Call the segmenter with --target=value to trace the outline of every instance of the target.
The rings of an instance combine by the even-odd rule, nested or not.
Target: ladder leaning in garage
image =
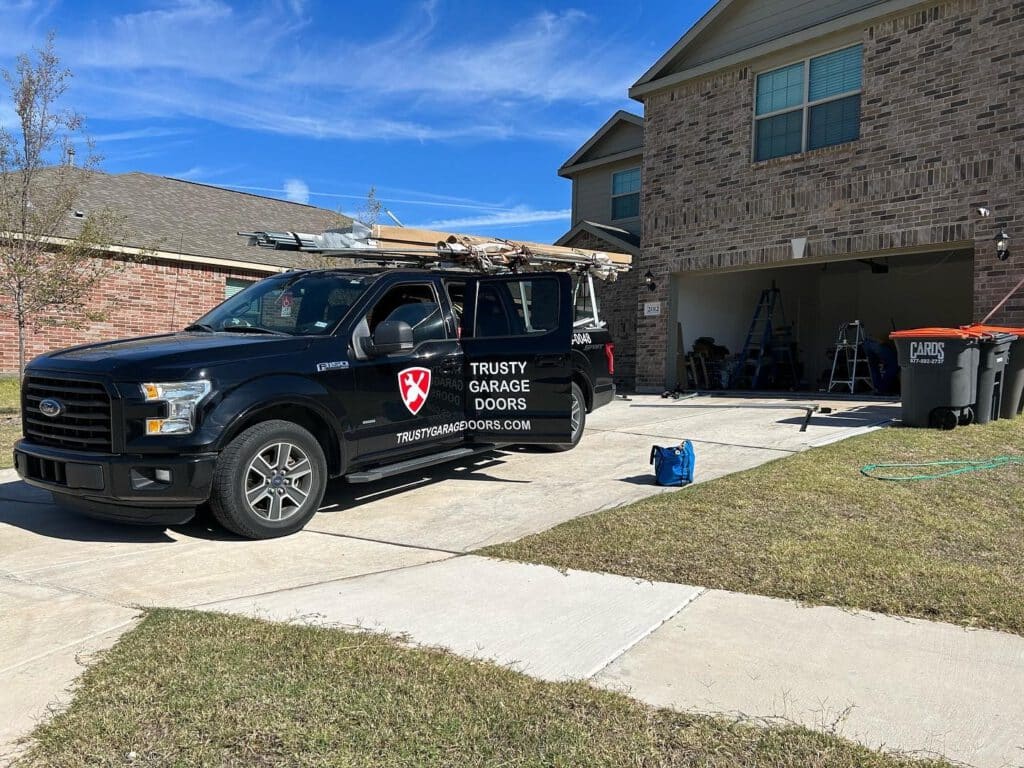
[[[786,376],[790,386],[795,387],[799,380],[794,352],[795,343],[792,334],[792,329],[786,322],[780,291],[773,282],[772,287],[761,292],[744,345],[732,373],[730,384],[732,388],[760,389],[768,385],[778,386]]]

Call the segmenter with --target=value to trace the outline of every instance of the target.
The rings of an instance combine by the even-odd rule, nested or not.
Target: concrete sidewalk
[[[946,757],[982,768],[1024,765],[1024,638],[999,632],[965,630],[956,626],[824,607],[808,608],[788,601],[575,571],[565,573],[546,567],[465,556],[404,570],[204,606],[208,609],[281,621],[366,629],[401,635],[414,642],[512,666],[519,671],[550,680],[585,679],[659,707],[795,723],[835,733],[875,748]]]
[[[475,548],[542,531],[564,521],[668,490],[655,486],[647,460],[651,444],[694,440],[698,453],[698,481],[709,480],[872,429],[899,413],[895,403],[830,402],[839,412],[815,416],[806,432],[799,431],[804,416],[795,403],[718,397],[676,401],[642,396],[610,404],[590,416],[582,443],[570,453],[525,450],[502,451],[365,486],[332,483],[321,511],[299,535],[271,541],[246,542],[196,523],[164,530],[103,523],[71,515],[54,506],[49,494],[20,483],[12,471],[0,471],[0,761],[10,742],[30,729],[54,704],[66,700],[68,688],[90,652],[107,647],[136,620],[139,606],[192,607],[265,595],[280,601],[282,615],[316,615],[322,602],[330,606],[348,582],[359,583],[344,621],[395,629],[406,604],[429,594],[432,610],[408,630],[422,642],[449,645],[460,633],[467,641],[458,649],[468,654],[480,643],[495,657],[513,663],[519,653],[537,675],[588,677],[692,599],[695,590],[675,585],[644,587],[603,575],[575,576],[567,593],[564,577],[515,565],[488,574],[512,594],[527,589],[532,603],[482,606],[472,597],[487,586],[457,576],[461,562],[450,570],[424,571],[425,582],[412,581],[412,591],[402,591],[401,571],[456,557]],[[489,623],[475,622],[475,610],[487,614]],[[523,623],[524,604],[534,623]],[[373,595],[360,604],[358,594]]]

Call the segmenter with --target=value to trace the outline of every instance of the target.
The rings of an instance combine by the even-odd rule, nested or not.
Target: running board
[[[369,483],[413,471],[422,469],[495,450],[496,446],[492,445],[464,447],[401,462],[377,467],[368,470],[346,474],[345,479],[350,483]]]

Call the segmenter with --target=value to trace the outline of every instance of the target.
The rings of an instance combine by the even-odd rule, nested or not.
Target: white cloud
[[[397,190],[402,197],[392,197],[385,188],[377,188],[378,197],[385,206],[407,205],[431,208],[475,211],[481,215],[486,213],[514,212],[520,209],[513,207],[475,201],[465,198],[452,197],[410,190]],[[279,188],[218,182],[212,182],[217,186],[230,189],[279,195],[287,193],[284,188]],[[352,194],[312,190],[308,190],[309,199],[322,198],[345,200],[353,200],[365,202],[367,198],[366,193]],[[184,173],[189,174],[207,170],[202,167],[197,167]],[[176,173],[171,175],[177,178],[187,178],[183,175]]]
[[[305,204],[309,204],[310,192],[308,185],[303,181],[299,179],[289,179],[284,182],[283,187],[286,199],[292,202]]]
[[[164,128],[148,127],[140,129],[120,131],[103,134],[90,135],[90,138],[97,143],[104,143],[124,141],[133,141],[141,139],[147,139],[178,135],[183,132],[179,130]]]
[[[276,46],[300,29],[306,23],[279,7],[247,5],[238,12],[222,0],[173,0],[160,8],[124,14],[103,19],[85,27],[87,33],[61,38],[61,51],[77,65],[102,70],[167,70],[228,82],[236,82],[241,78],[258,75],[265,70]]]
[[[474,216],[433,221],[421,226],[429,229],[454,230],[466,228],[481,228],[519,226],[544,222],[567,221],[571,218],[571,209],[551,210],[533,210],[526,206],[517,206],[507,211]]]
[[[458,21],[444,17],[437,0],[420,3],[407,13],[374,26],[337,30],[320,27],[303,0],[258,0],[242,5],[233,0],[168,0],[154,7],[83,22],[62,31],[57,44],[63,60],[76,74],[74,85],[76,105],[91,118],[199,118],[238,128],[289,135],[329,139],[407,141],[499,140],[521,136],[571,147],[587,138],[600,114],[620,106],[638,65],[622,42],[594,34],[594,21],[579,9],[537,13],[487,39],[458,33]],[[20,50],[39,43],[41,35],[22,13],[16,21],[0,15],[0,40],[17,39]],[[566,124],[564,112],[549,108],[567,104],[583,107],[577,124]]]

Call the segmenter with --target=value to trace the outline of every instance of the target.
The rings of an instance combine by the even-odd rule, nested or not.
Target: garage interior
[[[841,325],[860,320],[871,356],[870,362],[864,345],[859,345],[854,393],[865,395],[898,395],[893,346],[887,337],[892,330],[934,326],[957,326],[973,321],[973,248],[929,253],[850,258],[765,268],[674,274],[670,317],[668,376],[670,384],[681,389],[732,389],[828,392]],[[752,349],[744,350],[755,312],[764,291],[778,288],[772,319],[772,335],[789,352],[761,357],[762,374],[754,386],[753,376],[744,376],[736,362],[747,354],[751,360],[760,357],[758,349],[767,308],[763,309]],[[844,350],[836,369],[840,379],[855,378]],[[849,385],[836,385],[832,392],[851,394]],[[880,377],[889,359],[889,379],[882,385]],[[856,342],[856,326],[848,329],[847,339]],[[875,367],[873,382],[867,366]]]

